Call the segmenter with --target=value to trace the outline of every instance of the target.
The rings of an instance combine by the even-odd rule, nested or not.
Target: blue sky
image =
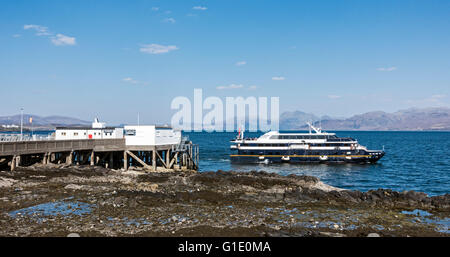
[[[380,110],[389,112],[412,107],[450,106],[450,1],[265,1],[261,0],[193,1],[99,1],[35,1],[0,1],[0,83],[1,89],[0,116],[17,114],[22,106],[26,113],[41,115],[65,115],[89,120],[96,116],[111,123],[127,123],[135,121],[138,112],[143,123],[168,123],[175,110],[170,110],[170,103],[175,96],[193,97],[193,88],[202,88],[205,96],[279,96],[281,111],[300,110],[321,115],[348,116],[368,111]]]

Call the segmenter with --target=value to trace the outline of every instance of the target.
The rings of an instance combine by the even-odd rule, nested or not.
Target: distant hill
[[[379,111],[368,112],[363,114],[359,114],[348,118],[335,118],[327,116],[320,117],[313,114],[300,111],[284,112],[280,115],[279,125],[280,130],[308,130],[306,122],[311,121],[317,125],[320,120],[323,130],[407,130],[411,131],[430,130],[435,130],[450,131],[450,108],[441,107],[439,108],[422,108],[424,109],[413,108],[390,113]],[[24,114],[23,119],[24,128],[30,128],[29,117],[33,117],[33,128],[38,129],[53,129],[58,126],[90,126],[92,122],[75,118],[62,116],[50,116],[44,117],[36,115]],[[20,125],[20,121],[21,115],[15,115],[11,116],[0,116],[0,125]],[[4,128],[0,127],[0,130],[9,130]],[[247,129],[249,124],[246,124]]]
[[[75,118],[60,116],[51,116],[43,117],[35,115],[25,114],[23,116],[23,123],[24,127],[31,127],[31,124],[29,122],[29,118],[32,117],[32,122],[33,127],[38,128],[44,128],[53,129],[58,126],[80,126],[91,125],[91,122]],[[21,121],[21,115],[5,116],[0,116],[0,125],[20,125]]]
[[[439,108],[425,108],[423,109],[413,108],[405,110],[401,110],[393,113],[388,113],[381,111],[368,112],[363,114],[355,115],[349,118],[343,119],[322,119],[321,123],[323,130],[412,130],[441,130],[450,131],[450,108],[441,107]],[[290,112],[284,113],[280,116],[280,129],[289,130],[293,130],[297,129],[302,130],[307,128],[305,117],[305,113],[301,112]]]
[[[292,112],[283,112],[280,116],[280,128],[283,129],[297,129],[303,127],[306,123],[307,122],[315,122],[321,119],[317,116],[313,114],[307,113],[300,111],[294,111]]]

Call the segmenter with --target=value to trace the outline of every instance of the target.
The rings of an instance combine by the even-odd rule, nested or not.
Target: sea
[[[431,196],[450,193],[450,132],[419,132],[365,131],[334,131],[338,136],[355,138],[361,144],[372,150],[380,150],[384,148],[386,155],[375,164],[246,164],[232,164],[229,159],[230,149],[230,140],[235,138],[238,133],[218,132],[193,132],[185,133],[194,143],[199,145],[200,159],[200,172],[221,170],[228,171],[263,171],[286,175],[290,174],[315,176],[325,183],[336,187],[353,190],[366,191],[379,188],[390,189],[397,191],[412,190],[424,192]],[[258,132],[247,132],[244,137],[258,137],[264,133]]]
[[[412,190],[424,192],[431,196],[450,193],[450,132],[441,132],[435,131],[431,132],[375,131],[335,131],[338,136],[355,138],[363,145],[372,150],[384,148],[386,155],[375,164],[250,164],[232,164],[229,159],[230,149],[230,140],[235,138],[238,133],[220,132],[183,132],[183,136],[188,136],[193,143],[199,145],[200,159],[199,168],[200,172],[223,170],[224,171],[263,171],[286,175],[290,174],[315,176],[325,183],[336,187],[353,190],[366,191],[379,188],[390,189],[397,191]],[[258,137],[264,133],[261,132],[246,132],[244,137]],[[41,135],[47,135],[53,131],[35,131],[34,134]]]

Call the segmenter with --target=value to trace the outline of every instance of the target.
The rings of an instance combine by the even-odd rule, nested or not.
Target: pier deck
[[[18,166],[27,166],[40,162],[44,164],[52,163],[81,164],[99,165],[111,168],[122,168],[126,170],[130,166],[138,166],[150,171],[157,171],[158,167],[166,169],[189,169],[196,170],[198,167],[198,146],[191,143],[180,145],[163,145],[131,146],[125,144],[125,139],[93,139],[71,140],[48,140],[26,141],[0,142],[0,167],[8,165],[12,171]]]

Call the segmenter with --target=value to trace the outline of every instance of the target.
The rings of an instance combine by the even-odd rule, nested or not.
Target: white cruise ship
[[[384,150],[369,150],[364,146],[360,145],[356,139],[339,137],[332,133],[323,132],[320,128],[316,128],[312,124],[308,123],[310,128],[309,133],[281,133],[277,131],[273,131],[266,133],[258,138],[244,138],[243,132],[240,132],[236,139],[231,140],[231,147],[232,153],[230,156],[232,163],[279,163],[283,162],[292,163],[375,163],[385,155]]]

